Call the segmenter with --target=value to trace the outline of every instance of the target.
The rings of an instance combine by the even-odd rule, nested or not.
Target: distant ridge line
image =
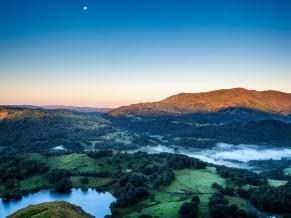
[[[235,88],[231,89],[225,89],[196,93],[181,93],[170,96],[160,101],[134,104],[127,106],[123,106],[108,112],[109,115],[114,116],[126,116],[137,115],[141,116],[164,115],[179,115],[197,113],[216,112],[230,108],[241,108],[274,114],[278,114],[288,116],[291,112],[291,94],[273,90],[260,91],[244,89],[245,88]]]

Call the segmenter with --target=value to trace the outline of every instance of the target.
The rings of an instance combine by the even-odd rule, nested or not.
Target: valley
[[[219,97],[222,107],[205,107],[205,111],[196,112],[196,106],[191,107],[193,96],[178,95],[165,100],[155,108],[161,110],[165,102],[173,104],[181,97],[193,111],[182,113],[167,114],[152,113],[151,106],[143,104],[136,106],[141,113],[122,107],[117,109],[94,112],[88,109],[82,112],[80,108],[67,107],[53,108],[0,106],[0,194],[3,200],[20,199],[25,195],[43,190],[50,190],[60,192],[67,192],[74,188],[79,188],[85,193],[91,191],[111,193],[116,200],[111,204],[109,215],[113,217],[174,217],[181,217],[191,206],[196,217],[217,217],[217,210],[222,211],[220,217],[249,217],[266,216],[270,214],[291,214],[290,207],[291,132],[290,115],[285,113],[287,109],[281,113],[260,107],[244,107],[245,103],[228,105],[223,99],[228,99],[234,92],[238,95],[246,95],[249,100],[249,93],[255,96],[254,101],[266,94],[237,89],[222,92],[226,97]],[[274,92],[267,92],[267,97],[281,95],[283,108],[288,107],[289,95]],[[276,206],[272,206],[270,202],[276,202]],[[215,92],[209,94],[213,99]],[[140,108],[145,107],[147,112]],[[279,111],[278,104],[275,109]],[[256,105],[262,105],[259,101]]]

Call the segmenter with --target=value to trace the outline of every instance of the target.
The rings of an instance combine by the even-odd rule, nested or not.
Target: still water
[[[102,218],[106,215],[111,214],[109,207],[111,203],[115,201],[115,198],[109,193],[99,193],[94,190],[89,189],[88,191],[83,191],[79,189],[77,190],[73,189],[70,193],[59,193],[47,191],[41,191],[24,197],[20,200],[16,201],[3,202],[5,201],[0,200],[0,218],[3,218],[20,209],[32,204],[39,204],[45,202],[49,202],[63,200],[81,207],[85,212],[89,213],[97,218]]]

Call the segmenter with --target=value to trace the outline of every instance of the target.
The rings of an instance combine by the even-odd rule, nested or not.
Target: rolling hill
[[[238,110],[249,110],[271,114],[287,116],[291,114],[291,94],[277,91],[261,91],[249,90],[241,88],[236,88],[232,89],[226,89],[200,93],[182,93],[171,96],[163,100],[156,102],[133,104],[129,106],[123,106],[108,112],[112,116],[128,116],[132,115],[143,116],[176,115],[182,115],[200,113],[208,113],[219,112],[221,111],[234,113]],[[226,110],[228,109],[233,109],[230,111]]]
[[[36,205],[31,205],[23,209],[19,210],[12,214],[7,217],[9,218],[23,218],[44,217],[53,217],[74,218],[94,218],[91,215],[84,212],[82,208],[64,201],[54,201],[56,202],[44,203]]]

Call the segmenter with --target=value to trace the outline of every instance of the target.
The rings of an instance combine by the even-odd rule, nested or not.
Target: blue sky
[[[198,92],[224,88],[241,87],[260,90],[273,89],[291,93],[291,1],[209,0],[186,1],[158,0],[66,0],[41,0],[0,0],[0,104],[60,104],[86,106],[104,106],[111,107],[138,102],[155,101],[180,92]],[[89,7],[85,12],[83,6]]]

